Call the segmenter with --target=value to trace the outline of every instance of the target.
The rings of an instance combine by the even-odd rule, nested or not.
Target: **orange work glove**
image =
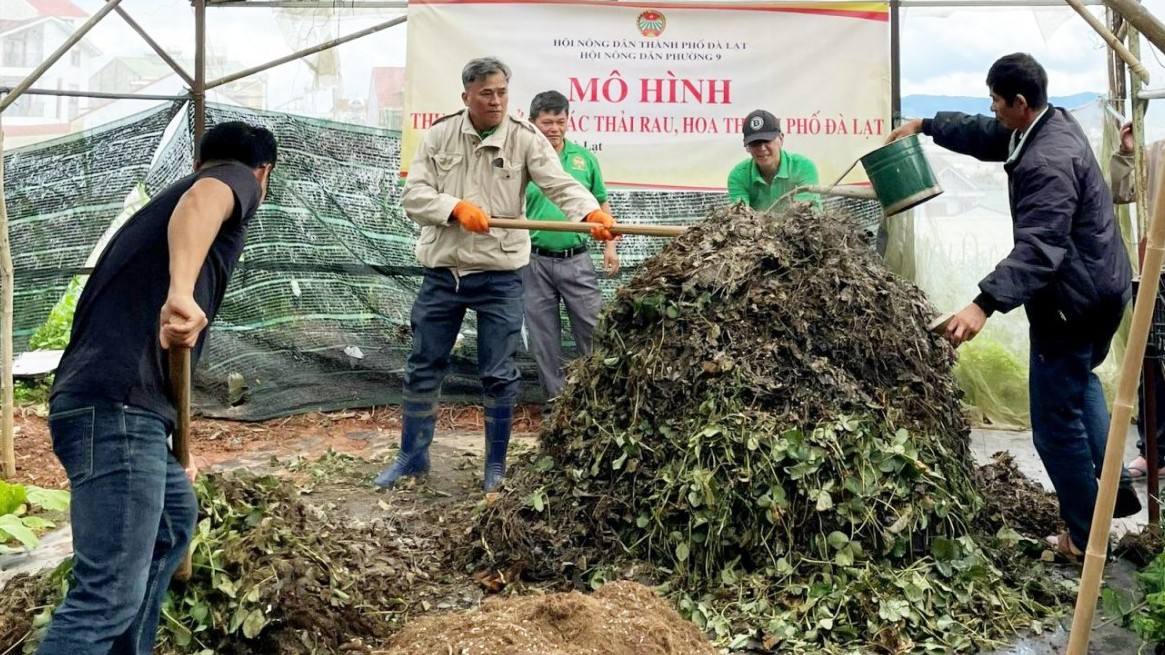
[[[610,230],[616,223],[614,218],[601,209],[598,209],[593,211],[585,217],[585,221],[596,225],[591,229],[591,236],[597,240],[608,241],[613,240],[617,237]]]
[[[467,231],[484,233],[489,231],[489,226],[488,217],[482,209],[474,204],[464,200],[460,200],[453,209],[452,215]]]

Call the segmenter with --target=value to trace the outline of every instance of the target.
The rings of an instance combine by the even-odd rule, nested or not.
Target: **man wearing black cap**
[[[726,181],[730,202],[744,201],[753,209],[761,211],[779,209],[778,204],[785,205],[789,199],[785,194],[801,185],[818,185],[818,174],[815,166],[807,157],[782,150],[783,138],[779,122],[771,112],[757,109],[748,115],[743,124],[744,147],[751,156],[732,169]],[[799,192],[791,197],[798,202],[811,202],[815,208],[821,209],[820,195],[813,193]]]

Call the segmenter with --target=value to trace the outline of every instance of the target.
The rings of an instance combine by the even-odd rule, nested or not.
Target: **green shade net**
[[[226,120],[243,120],[269,127],[276,135],[281,148],[267,199],[250,225],[245,250],[229,286],[195,376],[195,403],[202,415],[257,420],[313,410],[400,403],[404,366],[411,346],[410,310],[421,279],[413,248],[420,228],[404,216],[400,206],[400,133],[284,114],[213,105],[207,107],[207,127]],[[7,194],[16,271],[16,352],[35,346],[61,347],[83,277],[107,235],[144,201],[192,170],[193,119],[183,105],[164,105],[112,125],[6,154]],[[614,191],[609,199],[615,216],[624,223],[692,225],[727,198],[718,192]],[[480,402],[481,387],[477,377],[476,319],[472,312],[466,316],[441,395],[447,402]],[[644,261],[668,242],[659,237],[625,236],[618,246],[624,273],[612,280],[600,275],[600,286],[608,299]],[[846,208],[873,236],[883,216],[876,201],[826,198],[826,206]],[[520,401],[539,401],[543,398],[533,361],[524,348],[518,360],[523,376]],[[601,245],[591,242],[591,256],[601,271]],[[568,356],[575,351],[567,328],[563,336]]]

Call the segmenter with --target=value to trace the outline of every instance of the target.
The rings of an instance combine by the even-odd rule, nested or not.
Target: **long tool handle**
[[[169,350],[169,365],[176,412],[176,424],[172,439],[172,449],[177,460],[184,469],[190,465],[189,441],[191,420],[191,349],[183,346],[172,346]],[[174,576],[176,580],[188,580],[192,574],[192,551],[188,549]]]
[[[588,233],[596,226],[592,223],[568,221],[542,221],[502,218],[489,218],[490,227],[517,229]],[[617,235],[639,235],[665,237],[677,237],[687,232],[687,227],[681,226],[628,224],[616,224],[610,231]]]

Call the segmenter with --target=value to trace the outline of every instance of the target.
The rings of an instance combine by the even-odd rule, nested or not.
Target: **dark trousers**
[[[521,376],[515,360],[520,343],[523,308],[521,275],[519,271],[495,271],[472,274],[458,279],[447,269],[425,269],[423,282],[411,312],[413,348],[406,365],[404,388],[406,401],[436,400],[450,364],[450,357],[467,310],[475,310],[477,318],[478,371],[487,401],[494,405],[512,405],[516,400]]]
[[[1087,544],[1104,456],[1110,419],[1100,381],[1092,370],[1104,360],[1108,352],[1111,335],[1105,338],[1071,343],[1043,341],[1032,334],[1029,379],[1030,409],[1034,444],[1056,491],[1062,517],[1076,546],[1084,550]]]

